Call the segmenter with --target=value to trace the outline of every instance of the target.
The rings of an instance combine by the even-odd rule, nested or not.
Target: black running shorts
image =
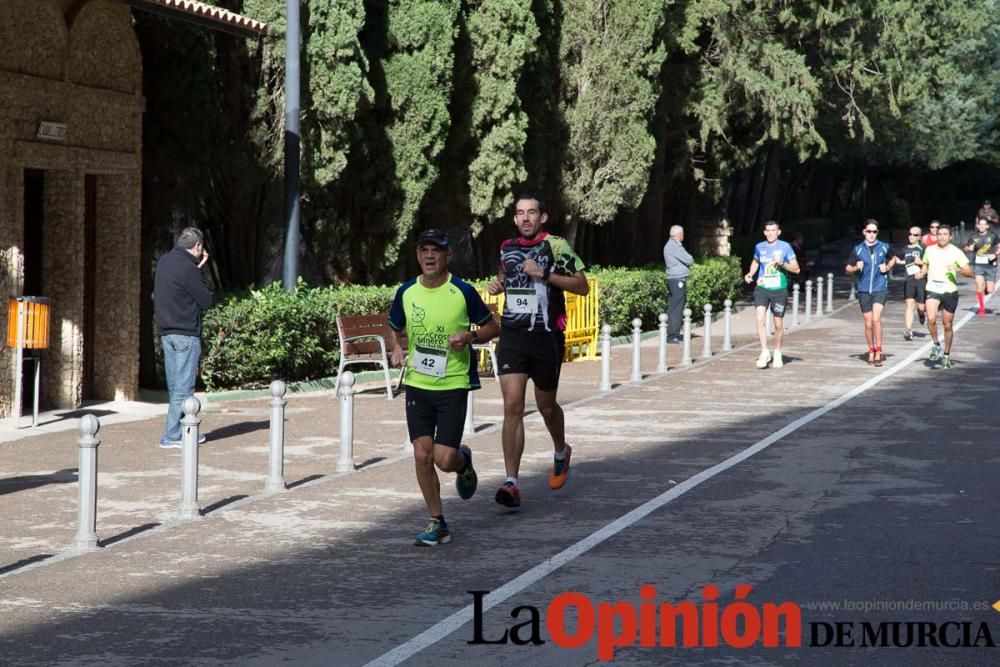
[[[926,279],[918,279],[911,277],[907,277],[904,283],[904,299],[915,299],[917,303],[924,303],[925,299],[925,295]]]
[[[888,291],[878,291],[876,292],[858,292],[857,296],[862,313],[867,313],[872,312],[874,304],[880,304],[884,306],[887,300]]]
[[[935,300],[940,301],[940,308],[945,311],[952,313],[957,312],[958,302],[958,292],[938,293],[928,291],[926,294],[926,301]]]
[[[469,389],[431,390],[405,386],[405,401],[406,415],[409,437],[411,442],[421,437],[431,437],[433,442],[457,449],[461,443],[464,430]]]
[[[525,329],[503,326],[496,352],[500,375],[524,373],[528,375],[537,389],[548,392],[557,390],[565,346],[565,335],[561,332],[529,331]]]
[[[754,301],[755,307],[764,307],[770,309],[774,317],[779,318],[783,318],[787,307],[788,289],[765,289],[758,286],[754,292]]]

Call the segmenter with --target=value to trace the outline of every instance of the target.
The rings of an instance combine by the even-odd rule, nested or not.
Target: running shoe
[[[952,366],[952,362],[949,354],[944,354],[941,359],[941,365],[942,369],[950,369]]]
[[[562,460],[554,459],[553,469],[549,479],[549,485],[552,490],[557,490],[561,488],[567,480],[570,469],[570,462],[572,451],[571,446],[567,443],[565,446],[565,451],[566,457]]]
[[[874,359],[874,366],[879,367],[883,366],[884,359],[884,355],[881,350],[877,350],[874,354],[875,354]]]
[[[876,354],[874,350],[869,350],[867,358],[867,362],[869,366],[873,366],[875,362]]]
[[[521,501],[520,493],[517,485],[512,482],[504,482],[497,491],[495,497],[495,501],[499,504],[512,508],[520,507]]]
[[[756,364],[756,368],[761,369],[766,368],[768,364],[771,360],[771,353],[767,350],[763,350],[757,359]]]
[[[908,341],[912,341],[913,339],[913,334],[911,330],[909,329],[904,329],[903,336],[904,340]]]
[[[772,361],[772,368],[783,368],[783,357],[781,351],[775,350],[773,354]]]
[[[924,311],[919,311],[918,309],[918,314],[919,324],[924,325],[926,320],[926,316]]]
[[[169,449],[178,448],[182,448],[183,444],[181,440],[168,440],[164,438],[161,438],[160,443],[160,448]],[[203,444],[207,441],[207,437],[203,434],[199,434],[198,443],[199,446]]]
[[[942,349],[940,345],[936,343],[932,345],[930,352],[929,359],[931,362],[935,362],[941,359],[942,355]]]
[[[984,317],[986,314],[986,310],[984,309],[979,309],[977,312],[977,317]]]
[[[433,518],[428,524],[424,531],[416,535],[415,546],[435,546],[450,542],[450,534],[446,522]]]
[[[459,495],[462,499],[468,499],[472,497],[476,491],[478,479],[472,464],[472,456],[470,448],[464,444],[459,447],[459,452],[465,456],[467,462],[463,471],[458,473],[456,477],[456,488]]]

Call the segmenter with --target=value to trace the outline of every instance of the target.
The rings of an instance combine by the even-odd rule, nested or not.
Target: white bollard
[[[826,311],[828,313],[833,313],[833,305],[834,274],[832,272],[827,274],[827,288]]]
[[[339,396],[340,402],[340,454],[337,466],[337,472],[344,472],[356,470],[353,458],[353,413],[355,389],[354,388],[355,380],[354,373],[345,370],[340,386]]]
[[[732,350],[731,332],[732,326],[732,300],[726,299],[724,302],[724,328],[723,351],[728,351]]]
[[[813,284],[811,280],[807,280],[805,284],[805,296],[804,319],[806,323],[810,322],[812,315],[812,288]]]
[[[611,363],[611,326],[605,323],[602,327],[601,350],[601,379],[599,391],[610,391],[612,388],[610,377]]]
[[[668,347],[667,340],[667,314],[661,314],[658,316],[659,326],[659,344],[657,373],[665,373],[668,371],[667,358],[667,351]]]
[[[632,369],[629,381],[633,383],[641,382],[642,378],[641,369],[641,336],[642,330],[641,328],[642,322],[640,318],[634,318],[632,321],[633,330],[632,335]]]
[[[964,220],[959,222],[960,230],[960,234],[963,239],[965,235],[966,224]]]
[[[463,435],[475,435],[474,416],[474,392],[470,389],[467,395],[467,407],[465,421],[463,431]]]
[[[192,395],[184,400],[182,408],[184,415],[181,420],[182,430],[182,482],[181,505],[179,515],[180,519],[194,519],[201,516],[201,510],[198,504],[198,447],[200,419],[198,415],[200,411],[200,401]]]
[[[681,365],[688,366],[692,364],[691,351],[691,322],[692,310],[686,307],[683,311],[683,348]]]
[[[770,337],[774,335],[774,328],[773,313],[769,307],[765,314],[766,332],[767,336]]]
[[[78,513],[78,528],[75,539],[75,550],[80,551],[92,551],[98,548],[98,537],[96,533],[96,515],[97,449],[101,441],[95,437],[101,426],[97,417],[91,414],[86,414],[80,420],[79,429],[81,435],[77,442],[79,462],[78,467],[79,498]]]
[[[712,308],[711,304],[706,304],[703,306],[704,314],[704,329],[702,358],[710,358],[712,355],[711,342]]]
[[[791,324],[793,328],[799,326],[799,313],[800,287],[798,283],[794,283],[793,286],[792,309],[792,320]]]
[[[284,440],[283,436],[284,414],[286,386],[282,380],[275,380],[270,385],[271,396],[270,407],[269,449],[268,474],[265,487],[265,491],[280,491],[285,490],[285,482],[283,478],[283,452]]]
[[[857,300],[856,287],[854,279],[852,277],[851,282],[851,287],[848,299],[849,303]]]
[[[818,317],[822,315],[823,311],[823,285],[824,279],[822,276],[818,276],[816,282],[816,316]]]

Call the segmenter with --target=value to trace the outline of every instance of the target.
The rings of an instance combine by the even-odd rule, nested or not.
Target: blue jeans
[[[182,433],[180,421],[182,414],[182,404],[187,397],[193,396],[201,350],[201,343],[199,337],[172,334],[161,336],[161,345],[163,353],[169,400],[169,406],[162,439],[169,441],[180,441]]]

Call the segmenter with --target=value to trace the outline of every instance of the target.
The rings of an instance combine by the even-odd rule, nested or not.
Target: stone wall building
[[[136,397],[138,372],[141,124],[143,110],[141,57],[129,7],[114,0],[0,0],[0,260],[0,295],[46,296],[52,298],[50,348],[42,353],[42,405],[72,408],[89,398],[122,400]],[[0,414],[9,415],[12,407],[14,353],[8,347],[0,357]],[[5,341],[7,319],[0,320]]]
[[[41,403],[52,408],[74,408],[87,399],[128,400],[136,397],[139,372],[142,112],[142,59],[130,12],[142,10],[243,36],[264,34],[267,25],[213,6],[191,0],[0,0],[0,297],[27,295],[52,298],[50,347],[40,353],[42,366]],[[0,417],[12,414],[15,354],[8,347],[0,355]],[[0,317],[0,334],[7,340],[7,317]]]

